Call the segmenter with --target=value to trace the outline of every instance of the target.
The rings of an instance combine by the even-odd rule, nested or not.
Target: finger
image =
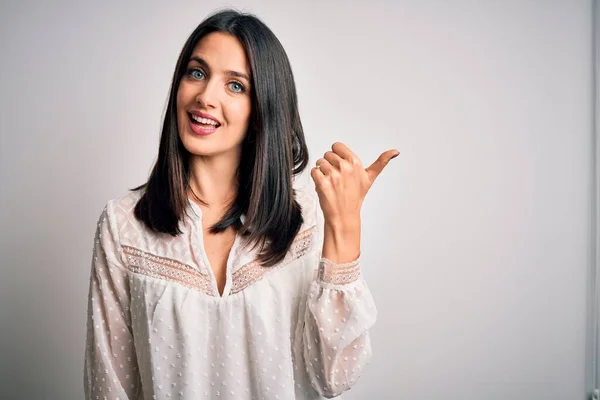
[[[338,155],[331,151],[329,151],[324,154],[324,158],[334,167],[338,169],[342,168],[341,167],[342,158]]]
[[[353,152],[344,144],[340,142],[335,142],[332,146],[332,148],[333,152],[343,159],[350,162],[354,165],[355,163],[360,161],[357,155]]]
[[[396,150],[388,150],[380,155],[376,161],[366,169],[367,172],[372,183],[376,179],[384,168],[389,162],[393,158],[397,157],[400,153]]]
[[[331,171],[333,168],[331,164],[325,159],[324,158],[320,158],[316,163],[317,168],[325,175],[329,175]]]
[[[318,186],[325,177],[325,176],[319,168],[315,167],[314,166],[311,170],[311,177],[313,180],[316,186]]]

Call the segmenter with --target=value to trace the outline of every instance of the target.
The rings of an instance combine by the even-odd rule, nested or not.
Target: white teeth
[[[191,114],[193,120],[206,125],[207,124],[208,124],[216,126],[218,124],[216,121],[209,119],[200,117],[193,114]]]

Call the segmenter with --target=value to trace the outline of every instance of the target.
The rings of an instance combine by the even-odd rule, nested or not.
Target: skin
[[[236,71],[250,77],[250,67],[243,47],[235,37],[217,31],[204,37],[194,49],[192,58],[197,57],[204,59],[205,64],[192,59],[188,65],[188,72],[181,80],[177,96],[177,110],[179,134],[184,146],[191,154],[191,189],[209,205],[202,205],[205,248],[221,294],[225,285],[226,275],[226,261],[236,234],[232,228],[220,234],[212,235],[207,229],[220,219],[237,193],[235,171],[240,162],[241,144],[247,131],[251,109],[251,83],[248,79],[231,75],[226,71]],[[342,143],[337,142],[317,162],[318,167],[311,169],[311,176],[314,182],[325,221],[324,230],[323,256],[336,263],[343,263],[355,260],[360,254],[360,209],[366,194],[389,161],[400,153],[396,150],[385,151],[369,168],[364,168],[358,156]],[[222,124],[213,135],[199,136],[190,129],[188,112],[193,109],[210,114]]]
[[[236,71],[250,77],[250,67],[243,47],[235,37],[217,31],[204,37],[194,48],[187,72],[181,80],[177,95],[177,113],[179,134],[184,146],[191,153],[190,166],[191,170],[190,187],[207,205],[201,204],[204,245],[209,262],[215,276],[221,296],[226,282],[226,262],[236,235],[235,231],[232,227],[219,234],[211,234],[208,229],[221,219],[237,192],[237,184],[235,178],[235,171],[240,162],[241,144],[246,134],[251,110],[251,82],[247,79],[227,73],[227,71]],[[192,109],[209,114],[220,122],[221,125],[214,134],[203,136],[197,135],[190,129],[188,112]],[[205,63],[194,60],[194,56],[201,58]]]
[[[316,161],[316,166],[311,171],[311,176],[314,181],[320,204],[324,217],[324,240],[322,256],[336,263],[346,263],[356,260],[360,254],[360,238],[361,228],[360,209],[367,193],[377,178],[391,159],[397,157],[400,153],[396,150],[389,150],[381,154],[375,162],[365,169],[358,156],[344,144],[336,141],[332,146],[332,150],[325,153],[323,157]]]
[[[192,173],[191,186],[195,193],[209,204],[211,209],[225,209],[236,193],[235,170],[240,161],[241,151],[241,144],[246,134],[251,111],[251,82],[244,78],[229,75],[226,71],[236,71],[250,77],[250,67],[243,47],[234,36],[216,31],[204,37],[195,47],[188,65],[188,71],[181,80],[177,95],[177,113],[179,134],[184,146],[192,155],[190,160]],[[202,136],[196,134],[190,129],[188,112],[192,109],[209,114],[222,124],[214,134]],[[193,60],[196,56],[203,59],[206,64]]]

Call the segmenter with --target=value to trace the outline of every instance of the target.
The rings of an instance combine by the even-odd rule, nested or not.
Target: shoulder
[[[120,238],[133,238],[138,237],[142,234],[146,234],[147,229],[143,223],[137,220],[134,214],[134,210],[137,203],[143,194],[143,190],[130,191],[118,197],[108,200],[102,214],[106,219],[109,226],[116,236]]]
[[[137,192],[131,192],[117,198],[111,199],[106,202],[98,218],[95,236],[95,246],[100,246],[105,257],[107,257],[112,265],[119,265],[123,262],[122,255],[118,254],[122,252],[122,237],[132,237],[133,230],[140,230],[130,221],[136,221],[133,212],[136,203],[141,195]]]
[[[137,203],[143,194],[142,189],[137,191],[131,191],[116,198],[108,200],[106,207],[107,212],[115,224],[119,227],[133,219],[135,219],[134,210]]]

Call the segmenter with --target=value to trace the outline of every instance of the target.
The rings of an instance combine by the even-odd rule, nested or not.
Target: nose
[[[208,80],[206,84],[202,86],[198,93],[196,97],[196,101],[205,107],[209,108],[210,107],[214,108],[216,106],[218,97],[218,90],[217,86],[218,82],[213,79],[212,80]]]

